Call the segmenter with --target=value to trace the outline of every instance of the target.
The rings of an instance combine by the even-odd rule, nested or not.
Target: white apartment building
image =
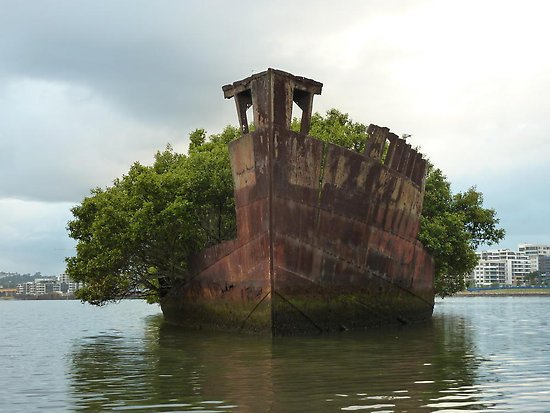
[[[519,244],[518,248],[520,253],[527,255],[530,259],[531,266],[530,268],[531,272],[540,271],[544,273],[549,273],[550,265],[549,263],[550,259],[550,245],[546,244]]]
[[[480,259],[477,266],[476,266],[472,275],[473,280],[476,287],[482,287],[486,286],[507,284],[506,275],[506,270],[505,261],[501,260],[482,260]]]
[[[76,283],[65,274],[63,274],[55,278],[48,278],[36,279],[33,281],[17,285],[17,294],[24,295],[41,295],[53,293],[65,294],[72,295],[81,287],[80,283]]]
[[[25,282],[27,283],[19,284],[17,286],[17,294],[28,295],[35,294],[35,284],[32,282]]]
[[[80,283],[77,283],[72,280],[67,274],[62,274],[58,276],[58,282],[63,293],[72,294],[81,287]]]
[[[527,255],[507,249],[500,249],[502,250],[484,251],[476,253],[479,261],[472,274],[470,275],[476,287],[483,287],[495,285],[515,285],[524,281],[524,276],[531,272],[531,261]]]
[[[516,259],[519,253],[508,249],[500,249],[498,250],[492,250],[477,252],[476,254],[480,260],[492,260],[490,261],[499,260]]]
[[[550,245],[546,244],[519,244],[518,247],[518,251],[523,254],[530,256],[535,255],[550,255]]]

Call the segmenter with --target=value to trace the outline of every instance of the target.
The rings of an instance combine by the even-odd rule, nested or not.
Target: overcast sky
[[[412,134],[411,140],[449,177],[455,192],[475,186],[485,194],[485,206],[495,208],[508,235],[500,246],[515,249],[520,242],[550,243],[549,212],[550,138],[550,3],[543,1],[482,1],[403,1],[381,0],[336,1],[136,1],[0,1],[0,271],[35,272],[52,275],[64,272],[64,257],[73,254],[74,243],[68,238],[65,227],[72,207],[84,198],[92,187],[109,185],[113,179],[124,174],[135,160],[150,164],[155,152],[170,143],[177,151],[186,151],[188,133],[199,126],[214,134],[228,124],[237,124],[234,103],[223,99],[221,86],[273,67],[323,82],[323,95],[315,97],[314,110],[322,112],[334,107],[350,114],[354,121],[386,126],[398,134]]]

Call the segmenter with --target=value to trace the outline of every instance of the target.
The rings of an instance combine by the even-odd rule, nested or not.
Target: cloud
[[[216,111],[209,111],[213,101],[220,101],[221,85],[233,81],[232,68],[242,76],[242,68],[247,67],[252,57],[261,55],[261,47],[257,43],[262,37],[262,31],[255,31],[260,22],[251,15],[259,8],[252,3],[248,5],[250,19],[233,28],[230,16],[239,14],[233,5],[218,3],[213,6],[197,2],[165,2],[161,5],[149,2],[106,2],[77,4],[73,2],[46,2],[39,4],[18,3],[3,13],[2,30],[4,40],[0,42],[0,49],[4,58],[0,66],[4,73],[79,85],[90,89],[130,115],[158,124],[177,123],[183,117],[193,117],[197,120],[217,116]]]
[[[65,228],[66,224],[71,217],[70,210],[71,205],[66,203],[55,203],[33,202],[10,199],[2,199],[0,203],[0,235],[0,268],[4,271],[27,273],[41,272],[45,275],[56,275],[64,271],[64,257],[72,255],[74,251],[74,243],[66,235]]]
[[[395,132],[412,134],[410,140],[447,174],[457,191],[477,184],[489,206],[496,207],[511,238],[520,233],[526,243],[550,233],[550,227],[541,221],[546,215],[549,197],[543,189],[547,185],[549,149],[547,143],[550,106],[550,56],[545,51],[550,29],[545,20],[550,7],[539,1],[396,1],[388,0],[350,1],[340,4],[329,1],[275,2],[171,1],[155,2],[136,0],[81,2],[46,0],[37,3],[12,1],[0,14],[0,174],[0,199],[23,203],[30,223],[48,203],[57,211],[49,217],[67,215],[69,206],[82,199],[92,187],[107,185],[126,171],[133,161],[151,162],[154,152],[170,142],[178,151],[185,151],[187,133],[200,126],[213,133],[237,121],[233,102],[224,101],[220,86],[273,67],[324,82],[323,95],[316,98],[314,109],[322,112],[334,106],[347,113],[356,121],[390,127]],[[61,243],[67,241],[63,222],[55,233]],[[3,229],[0,238],[11,240],[13,227]],[[38,244],[27,244],[27,250],[43,251]]]
[[[151,160],[155,149],[160,149],[175,136],[175,131],[160,127],[152,128],[136,119],[121,116],[110,104],[99,97],[91,89],[58,82],[22,78],[12,82],[4,88],[4,92],[0,99],[0,122],[3,126],[0,132],[0,172],[3,178],[0,182],[0,198],[13,198],[59,202],[78,202],[92,187],[109,185],[113,178],[122,174],[134,160]]]

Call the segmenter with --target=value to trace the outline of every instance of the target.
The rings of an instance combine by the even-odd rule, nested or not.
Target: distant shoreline
[[[44,295],[26,295],[4,296],[0,296],[0,300],[8,300],[27,301],[31,301],[54,300],[78,300],[74,295],[66,296],[52,295],[46,294]]]
[[[550,296],[550,289],[546,288],[537,289],[535,288],[531,289],[527,288],[525,289],[495,289],[475,291],[465,291],[457,293],[456,296],[465,297],[493,296]]]

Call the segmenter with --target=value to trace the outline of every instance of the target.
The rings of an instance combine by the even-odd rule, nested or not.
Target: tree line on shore
[[[0,285],[4,288],[15,288],[18,284],[22,284],[27,282],[31,282],[38,278],[45,277],[39,272],[37,272],[32,275],[29,273],[22,274],[15,272],[0,272]]]

